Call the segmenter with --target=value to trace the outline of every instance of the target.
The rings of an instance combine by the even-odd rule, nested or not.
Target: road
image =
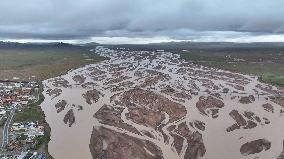
[[[8,118],[5,123],[3,130],[3,139],[1,147],[2,152],[3,150],[6,146],[8,144],[9,138],[9,129],[13,120],[13,118],[15,114],[16,108],[17,110],[16,104],[13,104],[13,106],[12,110],[11,110]],[[39,101],[39,98],[38,89],[36,89],[37,94],[37,98],[35,102],[30,104],[29,105],[29,106]]]
[[[9,139],[9,130],[11,123],[13,120],[14,115],[16,110],[16,105],[13,105],[13,108],[10,112],[9,116],[6,121],[3,129],[3,139],[1,147],[2,151],[8,143]]]

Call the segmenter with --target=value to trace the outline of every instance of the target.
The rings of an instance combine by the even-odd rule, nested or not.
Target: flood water
[[[116,127],[102,124],[93,116],[104,104],[115,105],[109,100],[112,95],[132,89],[136,86],[142,88],[141,84],[149,75],[138,76],[134,74],[138,70],[145,74],[146,70],[154,70],[169,76],[171,78],[166,80],[161,80],[148,87],[142,87],[146,90],[150,90],[184,106],[187,111],[186,117],[175,123],[170,123],[165,118],[167,124],[163,130],[165,134],[169,134],[167,127],[184,122],[189,123],[196,120],[202,121],[205,125],[204,131],[189,126],[191,131],[197,131],[202,134],[203,141],[206,149],[205,155],[200,158],[209,159],[252,159],[256,158],[265,159],[276,158],[281,152],[283,148],[284,130],[283,117],[280,112],[283,108],[267,98],[271,93],[262,90],[256,85],[268,86],[259,82],[256,77],[247,75],[233,74],[237,77],[231,77],[232,73],[225,71],[203,67],[196,66],[192,64],[188,66],[180,66],[188,62],[178,60],[178,56],[170,53],[151,53],[158,55],[150,60],[140,55],[147,54],[149,52],[139,52],[116,51],[99,48],[90,53],[98,53],[111,59],[95,64],[89,65],[75,70],[71,70],[65,75],[44,81],[44,93],[45,99],[41,106],[46,116],[46,120],[51,128],[51,140],[48,145],[48,152],[56,159],[77,159],[81,158],[88,159],[92,158],[89,147],[91,134],[94,126],[103,126],[118,132],[125,133],[138,139],[151,141],[157,145],[162,151],[164,158],[170,159],[177,158],[184,158],[187,143],[185,141],[182,151],[179,155],[172,146],[173,138],[169,135],[169,143],[163,141],[161,133],[154,129],[146,126],[137,124],[126,117],[127,109],[122,113],[121,117],[124,122],[133,125],[138,131],[142,131],[146,130],[152,133],[156,138],[138,135]],[[236,122],[233,119],[229,114],[232,110],[237,110],[241,114],[247,111],[253,112],[259,117],[269,119],[269,124],[260,123],[255,127],[251,129],[238,129],[231,132],[225,130]],[[224,103],[224,107],[219,109],[218,118],[213,118],[200,113],[196,106],[200,96],[209,96],[208,91],[212,93],[216,92],[220,92],[220,100]],[[258,153],[245,156],[240,153],[240,148],[244,143],[263,138],[271,142],[271,149]],[[199,95],[192,95],[192,99],[184,99],[184,102],[175,100],[171,95],[160,93],[164,85],[169,85],[178,90],[195,90]],[[86,92],[94,89],[99,90],[102,94],[97,102],[88,104],[83,96]],[[74,111],[75,122],[71,127],[63,122],[66,113],[71,109]],[[240,97],[254,95],[256,100],[251,103],[242,105],[239,101]],[[123,90],[116,92],[112,90],[124,81],[130,81],[134,83],[132,86],[125,86]],[[57,113],[56,104],[61,100],[65,100],[68,104],[63,111]],[[121,81],[111,83],[108,81],[118,78],[112,74],[120,71],[123,76],[129,77]],[[56,88],[61,89],[62,93],[56,97],[48,95],[47,90]],[[68,87],[54,85],[55,80],[60,78],[68,81]],[[263,110],[262,104],[270,103],[274,109],[274,113]],[[84,83],[79,83],[71,79],[76,75],[81,75],[85,77]],[[240,79],[244,81],[243,83],[244,90],[239,90],[226,83],[235,84],[237,78],[237,85],[241,85]],[[92,75],[93,67],[105,72],[98,75]],[[93,82],[92,86],[86,88],[81,85],[89,82]],[[230,92],[226,94],[221,93],[223,88],[228,88]],[[84,109],[80,110],[75,105],[80,105]],[[205,80],[213,82],[207,86]],[[183,72],[179,72],[181,68],[188,69]],[[220,89],[213,89],[213,85],[218,86]],[[260,94],[266,94],[258,97],[256,91]],[[121,56],[121,54],[129,54],[129,56]],[[111,70],[114,68],[120,68],[117,70]],[[277,90],[278,89],[272,86],[272,89]],[[157,68],[157,66],[162,66],[162,68]]]

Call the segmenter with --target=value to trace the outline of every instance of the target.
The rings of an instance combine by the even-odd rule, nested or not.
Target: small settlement
[[[1,146],[0,155],[0,159],[43,159],[46,157],[42,154],[37,152],[37,148],[41,145],[39,138],[44,135],[44,128],[39,121],[31,121],[27,120],[23,121],[15,121],[15,116],[26,108],[34,106],[33,104],[39,100],[39,84],[36,82],[20,82],[4,81],[0,81],[0,142]]]

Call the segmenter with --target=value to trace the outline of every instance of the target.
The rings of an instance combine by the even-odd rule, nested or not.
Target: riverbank
[[[44,154],[47,158],[48,159],[53,159],[53,157],[49,154],[48,149],[48,144],[50,140],[50,135],[51,129],[49,125],[46,121],[45,119],[45,115],[40,105],[44,100],[44,98],[43,93],[42,95],[43,89],[42,84],[40,84],[40,87],[38,91],[38,98],[37,102],[31,104],[24,108],[19,112],[16,113],[14,120],[16,122],[26,122],[28,121],[37,122],[44,127],[44,135],[37,138],[38,143],[36,147],[36,152]]]
[[[262,52],[258,50],[254,51],[229,51],[217,50],[219,51],[211,50],[196,50],[191,50],[176,52],[176,53],[180,54],[182,59],[188,60],[200,65],[211,67],[238,73],[251,74],[257,76],[261,82],[271,84],[280,88],[284,90],[284,53],[275,52],[271,51]]]
[[[53,159],[53,158],[49,153],[48,148],[48,144],[50,140],[50,137],[51,129],[48,123],[47,123],[45,114],[40,105],[44,100],[44,97],[42,93],[43,92],[43,88],[41,86],[40,97],[41,99],[39,103],[38,104],[39,110],[38,108],[38,113],[42,114],[41,115],[41,121],[43,122],[44,130],[44,136],[42,136],[39,140],[39,141],[41,144],[42,145],[38,147],[38,151],[44,154],[47,158],[48,159]]]

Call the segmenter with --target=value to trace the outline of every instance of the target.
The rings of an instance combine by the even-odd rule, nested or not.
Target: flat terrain
[[[154,51],[158,49],[168,51],[175,53],[180,54],[182,58],[192,61],[197,64],[213,67],[240,73],[251,74],[257,75],[263,82],[269,83],[284,88],[284,43],[240,43],[218,42],[200,42],[202,43],[194,42],[171,42],[169,43],[161,43],[145,45],[131,45],[109,46],[107,47],[114,48],[126,48],[132,50],[145,50]]]
[[[103,62],[73,70],[64,75],[43,82],[45,99],[41,105],[51,129],[51,140],[48,147],[51,155],[55,158],[124,158],[155,159],[159,158],[172,159],[190,158],[195,159],[250,159],[255,158],[264,159],[277,158],[283,149],[283,127],[284,99],[278,97],[283,95],[283,91],[262,82],[255,76],[245,75],[202,66],[183,60],[176,54],[160,51],[129,51],[125,49],[109,49],[98,47],[93,51],[108,58]]]
[[[251,51],[247,50],[228,51],[200,50],[192,50],[188,51],[183,51],[181,54],[182,58],[193,61],[194,63],[212,67],[216,67],[221,69],[230,70],[230,71],[258,75],[262,81],[273,84],[279,86],[283,88],[284,86],[284,52],[276,51],[278,52],[272,51],[255,50]]]
[[[42,80],[57,76],[65,73],[69,70],[75,68],[81,67],[87,64],[94,63],[101,60],[101,57],[92,54],[87,49],[79,47],[44,47],[22,47],[4,48],[0,48],[0,80],[10,79],[10,80],[14,79],[27,81],[34,80]]]

